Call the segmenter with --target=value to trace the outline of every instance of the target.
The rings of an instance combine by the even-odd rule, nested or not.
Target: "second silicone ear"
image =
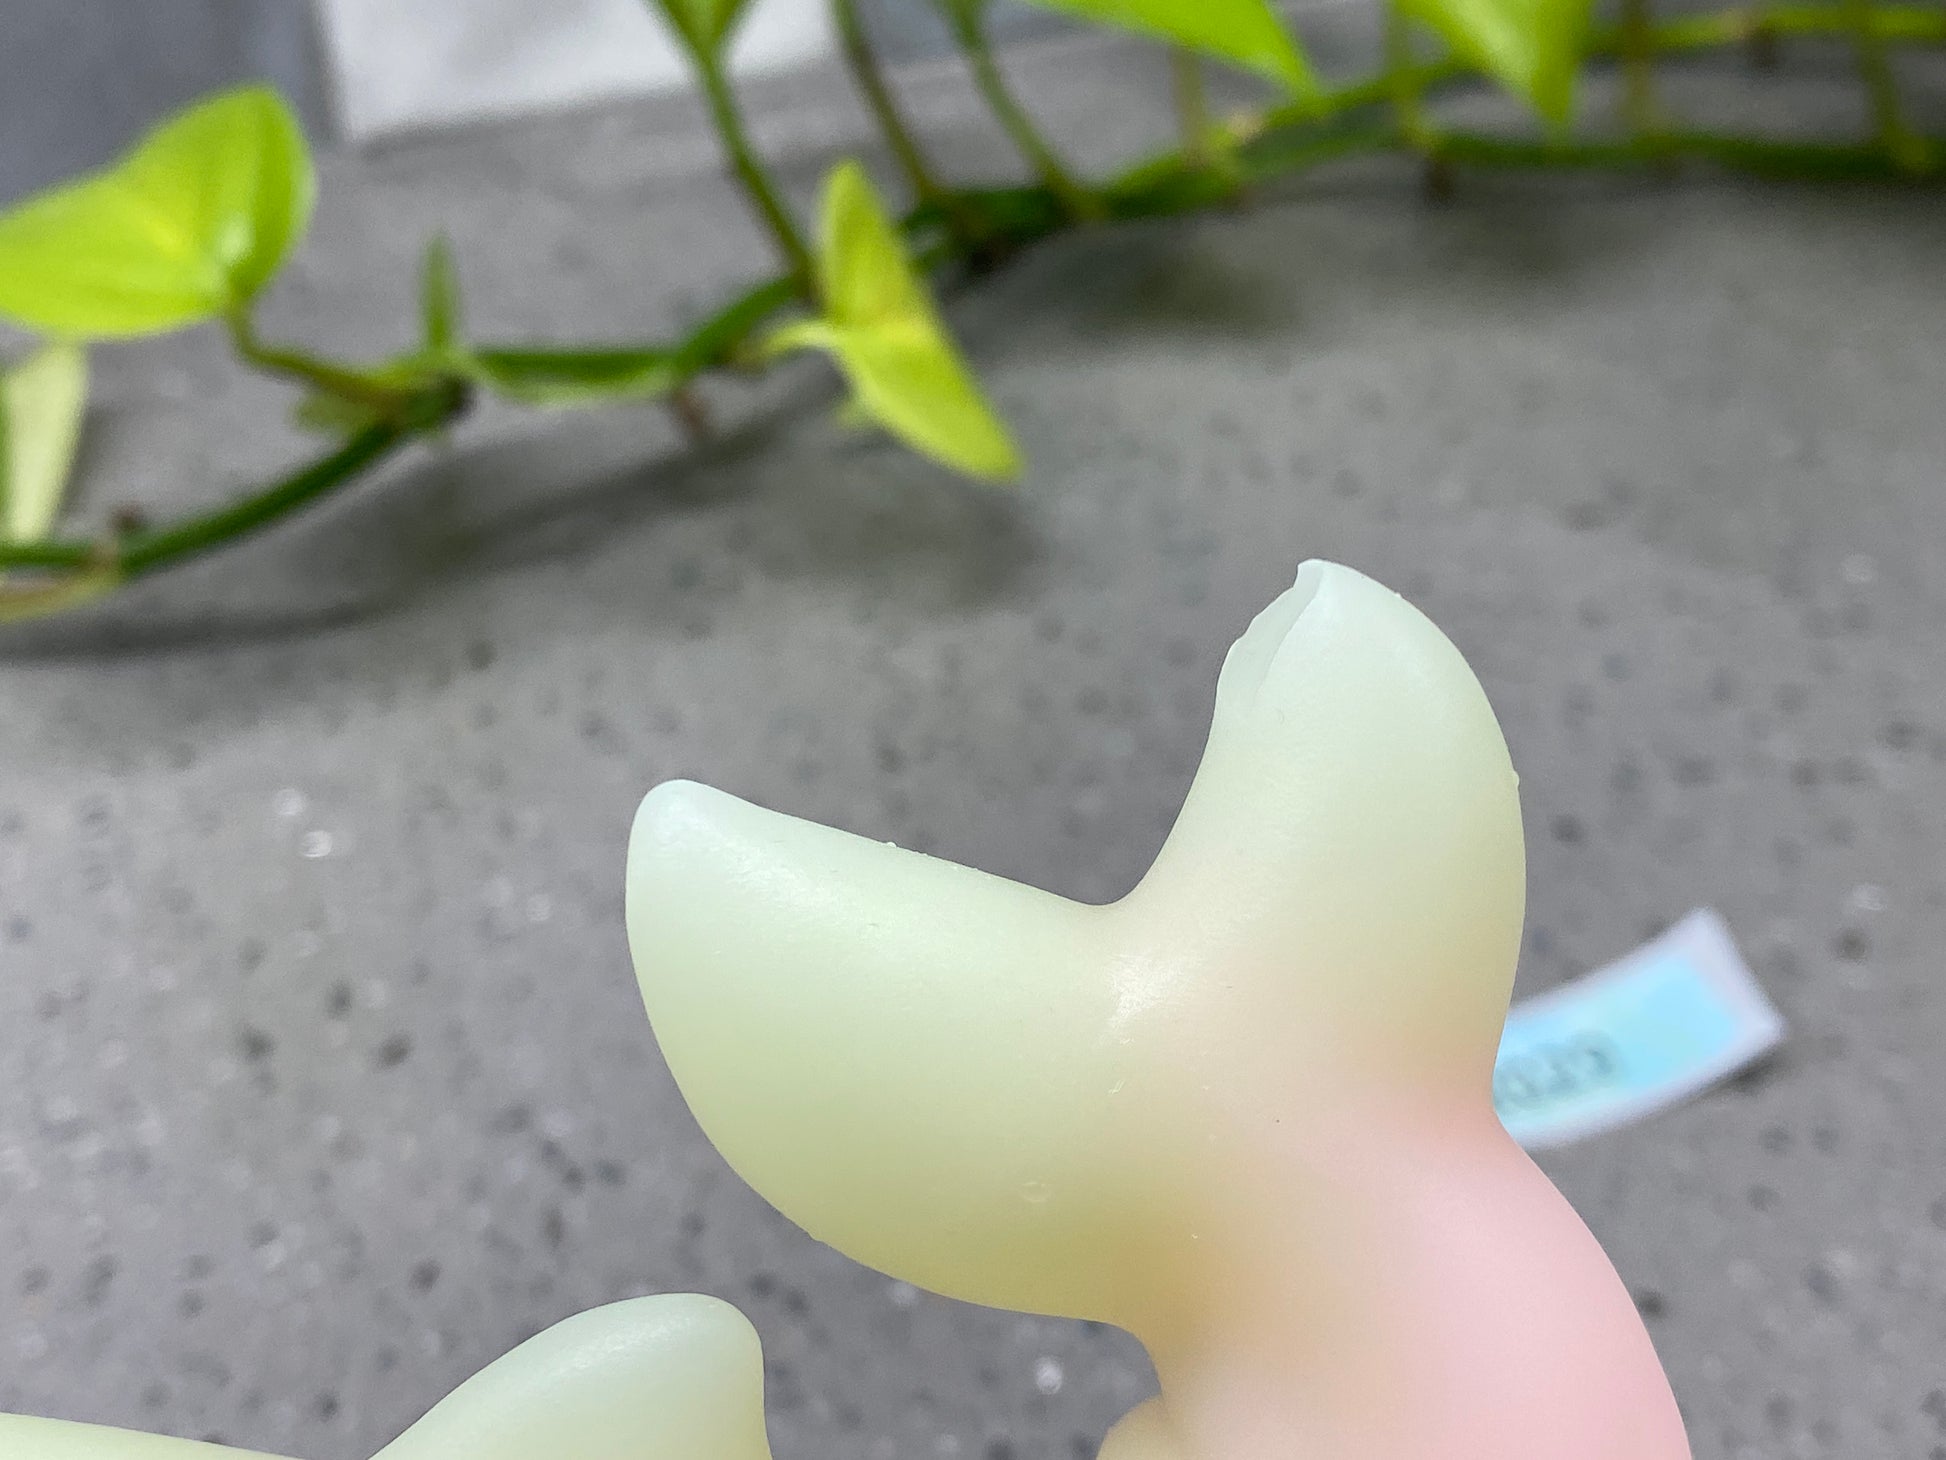
[[[764,1428],[762,1355],[756,1333],[741,1313],[720,1299],[676,1293],[635,1299],[583,1312],[545,1330],[469,1379],[384,1450],[377,1460],[635,1460],[663,1456],[716,1460],[771,1460]]]

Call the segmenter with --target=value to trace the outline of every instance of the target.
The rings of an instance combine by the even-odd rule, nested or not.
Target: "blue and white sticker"
[[[1492,1081],[1495,1106],[1505,1128],[1529,1150],[1555,1146],[1638,1120],[1688,1098],[1768,1052],[1782,1040],[1786,1027],[1741,958],[1722,919],[1710,909],[1694,911],[1657,938],[1611,965],[1516,1005],[1508,1016]]]

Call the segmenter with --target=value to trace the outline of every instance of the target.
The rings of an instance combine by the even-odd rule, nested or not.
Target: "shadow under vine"
[[[565,421],[523,439],[422,450],[404,465],[266,536],[140,584],[90,609],[12,626],[0,640],[0,664],[92,660],[280,645],[367,626],[502,576],[548,570],[559,576],[605,555],[616,543],[654,542],[658,526],[699,518],[712,550],[739,556],[744,572],[864,579],[911,606],[928,596],[897,591],[917,577],[954,584],[963,600],[1001,591],[1035,552],[1015,499],[955,480],[887,445],[816,440],[815,407],[798,398],[737,420],[693,446],[671,448],[666,430],[643,428],[641,412],[616,412],[605,422]],[[648,554],[631,616],[648,632],[680,622],[680,573],[654,572]]]

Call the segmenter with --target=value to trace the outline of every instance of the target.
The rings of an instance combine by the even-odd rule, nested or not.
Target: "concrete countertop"
[[[915,1293],[820,1249],[740,1185],[696,1133],[651,1044],[624,953],[619,878],[629,814],[649,784],[676,775],[1092,900],[1119,894],[1158,846],[1198,754],[1220,651],[1307,555],[1347,560],[1412,595],[1470,655],[1503,719],[1521,772],[1533,866],[1523,993],[1609,960],[1696,904],[1720,908],[1793,1030],[1779,1059],[1725,1091],[1545,1159],[1635,1289],[1691,1420],[1698,1455],[1908,1460],[1946,1452],[1946,652],[1946,354],[1936,195],[1702,181],[1465,179],[1450,205],[1427,205],[1400,167],[1353,165],[1239,215],[1073,238],[960,296],[952,318],[1035,464],[1018,496],[982,492],[832,424],[821,370],[709,390],[721,434],[692,454],[654,411],[558,420],[500,414],[270,536],[68,620],[9,632],[0,666],[0,1406],[207,1437],[320,1460],[365,1456],[480,1364],[561,1315],[626,1294],[688,1288],[736,1300],[764,1332],[779,1460],[1071,1460],[1149,1385],[1141,1354],[1112,1331],[971,1309]],[[403,338],[416,249],[438,227],[456,243],[481,334],[660,334],[766,266],[762,247],[683,107],[658,105],[467,135],[329,164],[317,233],[273,304],[271,330],[366,354]],[[192,334],[107,357],[88,477],[91,504],[209,500],[289,457],[278,390],[233,376],[213,340]],[[1092,166],[1166,126],[1166,76],[1151,53],[1066,47],[1021,62],[1048,123]],[[858,124],[813,86],[779,89],[762,125],[803,193]],[[959,89],[923,87],[928,129],[960,168],[1004,159]],[[1772,101],[1789,115],[1843,121],[1850,94],[1817,75]]]

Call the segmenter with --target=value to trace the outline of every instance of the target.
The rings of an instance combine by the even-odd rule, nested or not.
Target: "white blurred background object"
[[[354,143],[397,132],[556,108],[689,85],[688,65],[667,27],[643,0],[319,0],[319,13],[343,134]],[[745,75],[804,65],[833,53],[834,41],[824,0],[755,0],[740,29],[733,50],[733,68]]]
[[[120,0],[0,0],[0,204],[111,159],[153,122],[217,88],[245,81],[270,82],[293,101],[315,143],[362,142],[397,134],[611,101],[689,85],[681,59],[651,0]],[[742,74],[836,63],[827,0],[755,0],[735,47],[734,62]],[[954,50],[936,0],[863,0],[864,21],[888,65],[939,59]],[[1059,32],[1067,23],[1046,8],[1015,0],[992,0],[992,31],[1001,43]]]

